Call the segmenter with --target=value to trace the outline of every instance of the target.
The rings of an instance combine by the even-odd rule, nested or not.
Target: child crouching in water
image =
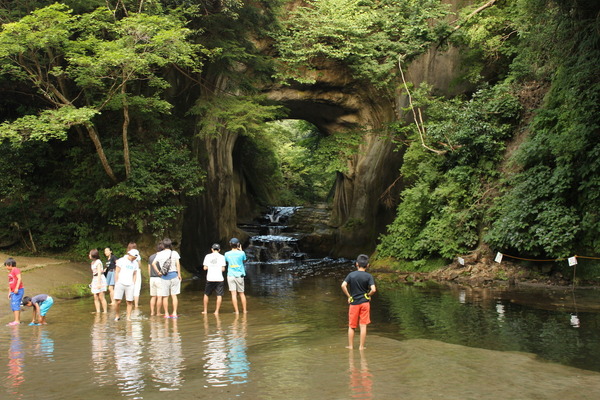
[[[32,298],[27,296],[23,297],[22,306],[33,307],[33,317],[31,323],[28,325],[46,325],[46,315],[48,311],[52,306],[54,302],[52,297],[46,294],[40,294]]]

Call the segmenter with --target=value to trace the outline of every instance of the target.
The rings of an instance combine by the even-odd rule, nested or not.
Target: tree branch
[[[130,177],[131,171],[131,167],[129,147],[128,140],[128,129],[130,121],[129,111],[129,107],[127,99],[127,94],[125,89],[125,85],[123,83],[121,93],[123,97],[123,118],[124,116],[122,127],[123,153],[126,179]]]
[[[497,0],[489,0],[489,1],[478,8],[469,14],[463,21],[463,22],[455,26],[452,31],[451,31],[444,37],[439,41],[442,42],[446,41],[449,37],[463,26],[469,19],[495,4]]]
[[[402,69],[400,55],[398,58],[398,64],[401,76],[402,81],[408,97],[410,107],[413,114],[413,118],[419,134],[421,140],[422,146],[426,149],[439,155],[446,153],[446,151],[437,150],[427,146],[424,139],[425,135],[425,129],[421,111],[420,109],[417,109],[418,113],[415,111],[416,107],[414,105],[412,101],[412,96],[409,89]]]

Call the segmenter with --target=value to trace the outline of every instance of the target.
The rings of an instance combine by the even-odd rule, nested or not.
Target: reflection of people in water
[[[45,358],[50,361],[53,361],[54,345],[54,340],[50,336],[49,332],[44,329],[34,329],[35,332],[34,335],[36,341],[35,344],[35,355],[41,356]]]
[[[349,383],[350,395],[352,399],[373,399],[372,390],[373,383],[372,380],[372,375],[369,370],[365,353],[366,352],[360,351],[360,359],[359,366],[356,365],[353,352],[349,352],[349,367],[350,379]]]
[[[91,354],[93,375],[96,382],[101,385],[112,384],[112,380],[108,379],[108,372],[109,358],[114,352],[112,346],[113,342],[108,339],[107,328],[107,314],[102,313],[100,314],[96,314],[95,320],[90,333],[91,339]]]
[[[226,362],[228,371],[227,374],[230,379],[232,384],[237,384],[246,383],[248,380],[248,373],[250,364],[247,357],[247,345],[246,341],[247,329],[247,319],[246,314],[242,316],[240,322],[240,316],[236,314],[232,327],[228,345],[229,349]]]
[[[221,321],[219,315],[215,315],[215,324],[213,327],[209,322],[212,318],[205,314],[204,317],[204,326],[206,337],[205,341],[204,370],[208,385],[215,387],[226,386],[232,384],[240,384],[248,382],[248,373],[250,368],[250,364],[247,357],[247,346],[246,342],[247,328],[247,318],[245,314],[240,319],[240,315],[236,314],[228,332],[227,328],[222,329]]]
[[[19,329],[11,329],[11,339],[8,354],[8,378],[6,381],[6,387],[9,394],[17,395],[19,386],[25,381],[24,372],[24,358],[23,343],[20,337],[20,333]]]
[[[178,330],[178,319],[161,319],[159,320],[151,320],[150,325],[150,341],[148,346],[150,361],[150,366],[152,370],[153,381],[162,385],[161,390],[175,390],[182,386],[183,382],[182,373],[184,360],[183,355],[181,337]]]
[[[215,313],[216,324],[216,328],[214,332],[210,332],[209,321],[209,317],[205,313],[204,318],[205,339],[206,347],[204,359],[204,371],[208,384],[215,387],[228,385],[226,375],[227,367],[226,362],[227,354],[227,346],[225,334],[221,327],[221,323],[219,315]]]
[[[142,392],[145,385],[143,377],[142,357],[143,351],[143,340],[142,323],[139,321],[127,321],[125,329],[121,328],[115,331],[114,344],[114,356],[116,368],[116,381],[118,387],[122,394],[129,397],[138,395]],[[115,296],[116,300],[119,297]]]

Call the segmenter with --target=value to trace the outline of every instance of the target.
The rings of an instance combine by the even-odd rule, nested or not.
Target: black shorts
[[[217,296],[223,296],[224,294],[224,281],[218,282],[213,282],[207,281],[206,284],[205,289],[205,293],[208,297],[209,296],[211,295],[213,291],[215,291]]]

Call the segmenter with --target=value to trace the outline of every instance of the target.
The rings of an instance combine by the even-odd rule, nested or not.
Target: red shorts
[[[356,305],[349,305],[349,328],[355,328],[359,325],[366,325],[370,323],[370,302],[367,302]]]

